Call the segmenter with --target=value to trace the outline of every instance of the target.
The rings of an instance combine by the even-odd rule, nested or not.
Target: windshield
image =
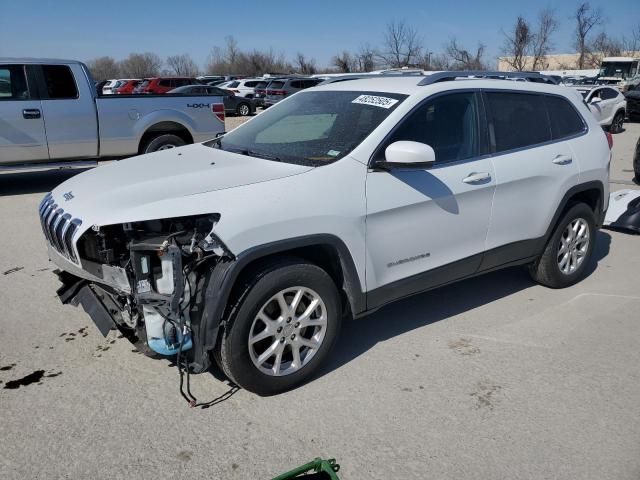
[[[599,74],[600,77],[605,77],[628,78],[631,74],[635,74],[635,70],[637,67],[637,62],[603,62]],[[633,72],[631,71],[633,66]]]
[[[211,147],[266,159],[311,165],[320,165],[332,162],[347,155],[369,135],[407,96],[394,93],[344,91],[310,91],[297,94],[265,111],[246,124],[241,126],[222,136],[205,144]]]

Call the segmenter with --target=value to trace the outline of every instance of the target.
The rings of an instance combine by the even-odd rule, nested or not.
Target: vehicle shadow
[[[74,176],[89,169],[66,169],[64,170],[51,170],[32,172],[25,172],[0,174],[0,196],[17,195],[48,192],[61,183]]]
[[[329,360],[316,378],[323,376],[339,368],[367,352],[378,344],[397,336],[471,310],[478,307],[506,297],[536,285],[529,276],[525,267],[514,267],[490,273],[446,286],[396,302],[362,319],[344,322],[340,336]],[[588,277],[595,271],[599,262],[608,255],[612,236],[605,232],[598,231],[593,256],[586,273]]]

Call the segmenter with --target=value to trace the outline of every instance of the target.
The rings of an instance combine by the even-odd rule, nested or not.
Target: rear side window
[[[78,92],[74,78],[70,68],[65,65],[43,65],[42,69],[49,99],[74,99],[78,98]]]
[[[259,82],[257,81],[249,81],[245,82],[244,86],[249,88],[253,88],[257,86]]]
[[[493,134],[495,142],[496,153],[521,148],[546,142],[551,140],[551,130],[545,106],[543,95],[525,93],[503,92],[486,92],[487,100],[493,123]]]
[[[605,88],[601,90],[600,97],[603,100],[607,100],[616,98],[618,94],[617,92],[610,88]]]
[[[579,114],[569,101],[561,97],[553,96],[545,96],[545,100],[549,115],[551,126],[552,136],[554,140],[560,139],[578,134],[585,130],[585,124]]]
[[[26,100],[30,98],[23,66],[15,65],[10,66],[0,66],[0,101],[5,100]]]
[[[443,95],[425,103],[412,113],[399,127],[389,140],[385,143],[385,147],[394,142],[403,140],[424,143],[431,146],[434,150],[437,163],[467,159],[478,155],[479,135],[476,98],[474,92],[467,92]]]
[[[295,80],[290,82],[290,87],[293,88],[299,89],[304,88],[303,85],[303,81]]]
[[[255,86],[255,88],[262,89],[264,89],[267,85],[269,83],[265,82],[258,82]]]
[[[269,84],[268,88],[271,89],[280,89],[284,86],[284,82],[282,81],[273,81]]]

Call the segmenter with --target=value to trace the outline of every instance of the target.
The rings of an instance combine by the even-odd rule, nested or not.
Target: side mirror
[[[435,162],[435,153],[432,147],[423,143],[411,141],[397,141],[388,146],[385,151],[385,162],[379,162],[378,166],[384,168],[412,168],[423,169],[432,167]]]
[[[591,99],[589,103],[592,104],[596,104],[601,102],[602,100],[602,99],[598,97],[595,97]]]

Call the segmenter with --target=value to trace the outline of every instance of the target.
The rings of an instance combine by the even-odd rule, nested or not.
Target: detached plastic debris
[[[293,479],[314,480],[340,480],[337,474],[340,468],[335,459],[321,460],[323,459],[317,458],[312,461],[293,470],[273,478],[272,480],[289,480]]]
[[[609,205],[603,224],[603,226],[614,229],[627,231],[635,233],[640,233],[640,190],[627,189],[614,192],[610,194]]]

